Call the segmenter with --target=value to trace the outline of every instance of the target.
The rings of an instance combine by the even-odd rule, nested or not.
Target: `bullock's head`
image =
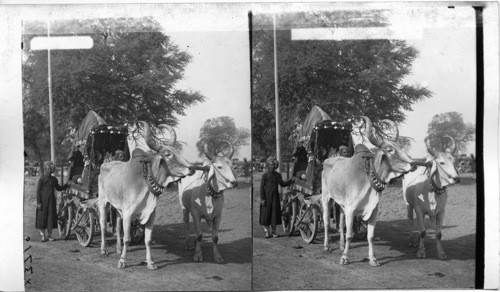
[[[153,172],[158,172],[159,177],[157,179],[160,181],[166,180],[163,184],[165,187],[168,183],[176,181],[184,177],[194,174],[194,170],[190,164],[179,152],[174,146],[176,141],[176,135],[175,131],[171,126],[163,124],[158,127],[160,129],[167,129],[171,135],[171,139],[165,144],[158,144],[152,139],[149,127],[147,123],[141,121],[140,123],[144,129],[143,137],[144,137],[148,146],[153,150],[157,152],[152,162]]]
[[[208,180],[210,183],[213,190],[217,192],[232,188],[237,186],[236,179],[233,172],[233,167],[231,159],[234,153],[234,148],[232,144],[227,141],[223,141],[229,144],[230,148],[230,153],[226,156],[219,156],[213,155],[209,152],[206,143],[204,149],[204,153],[209,162],[210,168],[208,175]]]
[[[365,134],[370,142],[375,146],[379,148],[375,157],[375,163],[383,169],[379,172],[387,176],[385,180],[387,183],[393,178],[398,177],[415,169],[414,162],[401,148],[396,142],[399,136],[399,131],[395,122],[387,119],[380,121],[387,125],[391,129],[392,135],[389,136],[389,139],[380,139],[374,134],[371,121],[367,116],[362,116],[365,123]]]
[[[450,141],[450,145],[445,148],[443,144],[444,150],[440,152],[435,150],[431,148],[430,142],[428,138],[425,139],[426,146],[428,151],[430,155],[427,159],[427,162],[431,162],[432,164],[429,176],[433,179],[435,185],[440,188],[453,184],[460,181],[459,176],[454,164],[455,160],[453,155],[456,150],[456,146],[454,140],[449,136],[443,136]]]

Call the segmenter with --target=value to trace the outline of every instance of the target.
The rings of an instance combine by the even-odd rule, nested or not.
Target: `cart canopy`
[[[330,116],[318,106],[316,105],[315,104],[305,119],[299,132],[299,133],[298,137],[299,141],[303,141],[307,142],[309,141],[314,128],[317,123],[326,120],[332,120]]]
[[[75,134],[73,142],[73,148],[79,141],[80,143],[81,144],[85,144],[88,137],[91,131],[91,130],[94,126],[106,124],[106,123],[102,117],[92,110],[90,110],[87,114],[85,118],[84,118]]]

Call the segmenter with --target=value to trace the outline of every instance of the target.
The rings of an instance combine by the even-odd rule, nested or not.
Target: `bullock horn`
[[[226,140],[221,140],[224,142],[228,143],[230,147],[230,155],[229,153],[228,157],[230,160],[234,154],[234,146],[230,142]]]
[[[391,133],[394,133],[390,138],[391,141],[396,142],[398,139],[399,135],[399,131],[397,125],[394,121],[387,119],[385,119],[380,122],[383,123],[389,126]]]
[[[432,148],[430,143],[430,139],[427,137],[426,136],[425,140],[427,151],[433,156],[435,156],[435,153]]]
[[[173,127],[169,125],[165,124],[162,124],[157,127],[162,130],[162,129],[166,129],[170,132],[171,138],[168,142],[168,143],[170,146],[174,146],[176,141],[176,133]]]
[[[446,135],[442,138],[447,138],[451,141],[451,145],[448,148],[452,155],[453,154],[454,154],[456,150],[456,146],[455,142],[453,138],[447,135]],[[444,149],[444,144],[443,147]]]
[[[159,152],[161,147],[152,139],[149,125],[145,122],[143,121],[139,121],[138,124],[140,124],[144,130],[144,133],[141,133],[141,134],[144,138],[149,148],[157,152]]]
[[[364,133],[367,137],[370,142],[374,145],[378,147],[379,147],[382,145],[382,141],[381,141],[374,135],[371,121],[368,117],[364,116],[360,117],[364,120],[365,124],[365,131]]]
[[[208,146],[206,143],[204,146],[204,152],[208,159],[212,161],[214,161],[214,156],[210,154],[209,149],[208,151]]]

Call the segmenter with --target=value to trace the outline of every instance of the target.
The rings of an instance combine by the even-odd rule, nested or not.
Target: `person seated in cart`
[[[298,175],[296,174],[300,172],[306,170],[308,163],[307,151],[305,147],[303,145],[303,139],[301,139],[298,144],[295,151],[292,155],[293,158],[294,156],[294,162],[292,176],[294,177]]]
[[[81,177],[84,167],[84,158],[82,153],[80,150],[80,142],[78,142],[75,147],[71,156],[68,161],[69,161],[70,165],[70,170],[69,179],[67,180],[71,181],[75,176]]]
[[[265,238],[278,237],[276,233],[276,225],[282,224],[281,203],[281,197],[279,193],[278,185],[285,187],[290,185],[294,182],[293,178],[287,181],[283,181],[280,173],[275,170],[279,168],[279,162],[272,155],[266,162],[267,172],[263,174],[261,179],[260,194],[261,201],[260,210],[260,218],[259,222],[261,226],[264,226]]]

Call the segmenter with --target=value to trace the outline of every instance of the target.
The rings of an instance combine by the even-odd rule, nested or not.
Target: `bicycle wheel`
[[[58,210],[61,210],[57,219],[59,235],[61,240],[67,240],[71,232],[71,228],[73,217],[73,207],[71,203],[69,204],[63,202],[65,201],[62,201],[60,205],[60,209]]]
[[[295,230],[295,225],[297,221],[298,211],[298,204],[296,199],[292,200],[288,194],[287,194],[283,202],[282,219],[282,224],[283,230],[285,235],[292,235]]]

